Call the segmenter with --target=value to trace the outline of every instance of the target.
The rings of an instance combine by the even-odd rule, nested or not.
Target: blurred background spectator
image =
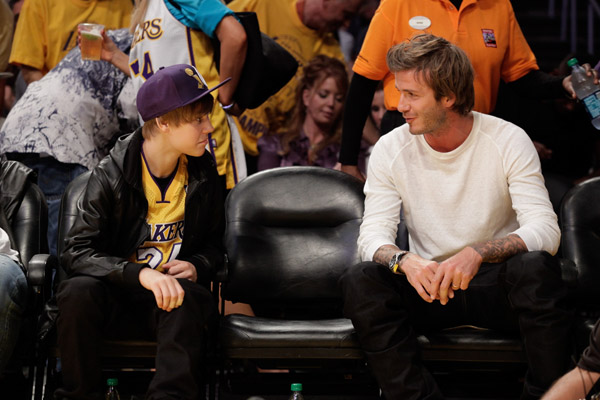
[[[131,0],[89,0],[82,2],[76,2],[60,0],[26,0],[22,7],[16,27],[10,59],[11,63],[20,67],[24,79],[27,84],[40,79],[62,59],[71,49],[77,45],[77,27],[78,23],[91,22],[104,25],[106,30],[123,28],[128,26],[133,5]]]
[[[233,11],[256,11],[261,31],[273,38],[296,58],[300,66],[294,79],[258,108],[245,111],[238,119],[242,139],[244,146],[249,174],[256,171],[258,154],[257,141],[264,134],[280,134],[289,124],[295,105],[296,87],[304,65],[315,56],[321,54],[344,61],[340,45],[334,34],[345,23],[349,22],[364,0],[233,0],[227,4]]]
[[[6,80],[12,76],[12,74],[8,72],[8,62],[11,49],[14,26],[14,16],[10,7],[5,1],[0,1],[0,126],[1,126],[5,115],[4,112],[4,95]]]
[[[68,183],[78,175],[93,167],[107,154],[119,134],[131,132],[137,127],[138,121],[134,92],[130,79],[117,68],[108,63],[93,61],[82,61],[79,47],[75,47],[43,78],[30,84],[25,93],[11,110],[0,130],[0,154],[22,162],[38,172],[38,183],[47,198],[49,219],[48,230],[48,240],[51,253],[56,254],[56,236],[60,199]],[[107,32],[118,47],[128,53],[133,36],[125,29]]]
[[[296,105],[294,109],[292,118],[286,129],[280,134],[266,134],[260,137],[258,141],[259,156],[258,163],[258,171],[282,166],[305,165],[311,165],[329,168],[335,168],[341,140],[341,115],[348,87],[348,77],[345,64],[337,59],[318,54],[304,66],[302,75],[296,89]]]

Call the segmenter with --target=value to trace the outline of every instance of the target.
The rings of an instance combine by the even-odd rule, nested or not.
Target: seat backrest
[[[364,206],[364,197],[361,183],[356,179],[342,172],[318,167],[283,167],[260,172],[249,177],[232,189],[226,201],[226,226],[225,243],[229,260],[227,281],[223,288],[223,297],[228,300],[249,303],[256,309],[265,307],[281,311],[313,308],[325,310],[328,304],[340,305],[340,294],[336,282],[345,268],[359,262],[357,239]]]
[[[39,187],[34,183],[30,183],[24,195],[20,205],[12,221],[12,229],[17,247],[26,270],[30,259],[36,254],[48,252],[47,232],[48,218],[47,204],[43,193]]]
[[[36,254],[47,253],[48,249],[47,237],[48,213],[47,205],[44,194],[32,179],[33,173],[29,168],[17,161],[4,161],[2,165],[2,178],[15,182],[21,180],[26,187],[22,188],[10,187],[11,194],[3,192],[6,214],[10,220],[13,236],[22,261],[26,269],[31,258]],[[13,196],[14,192],[22,194]]]
[[[563,257],[572,260],[575,264],[578,273],[577,282],[577,288],[574,294],[578,304],[587,308],[600,309],[600,296],[598,296],[598,287],[600,283],[600,178],[595,178],[586,181],[572,188],[564,197],[561,206],[560,218],[562,234],[562,247]]]
[[[69,231],[73,224],[78,214],[78,204],[81,199],[86,187],[91,172],[89,171],[78,176],[68,184],[62,196],[61,200],[59,216],[58,231],[57,235],[58,239],[57,251],[59,255],[64,251],[65,241],[68,236]],[[60,266],[57,272],[56,285],[67,276]]]

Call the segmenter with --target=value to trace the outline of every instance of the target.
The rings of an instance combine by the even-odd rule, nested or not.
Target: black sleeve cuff
[[[339,159],[340,163],[344,165],[357,165],[359,156],[361,142],[364,126],[369,114],[373,97],[379,83],[379,81],[369,79],[354,72],[351,82],[344,110],[343,117],[342,140]]]
[[[521,96],[540,100],[549,99],[563,98],[568,94],[564,89],[562,83],[564,76],[558,76],[549,74],[539,70],[533,70],[515,81],[506,84]]]
[[[139,274],[142,269],[149,266],[146,264],[141,264],[129,262],[124,268],[123,273],[123,280],[126,285],[142,287],[139,278]]]

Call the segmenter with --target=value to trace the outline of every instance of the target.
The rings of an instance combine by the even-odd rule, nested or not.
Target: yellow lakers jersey
[[[128,260],[138,263],[148,263],[152,268],[163,272],[162,265],[176,258],[182,245],[184,226],[185,201],[188,182],[187,159],[186,155],[181,155],[178,163],[177,170],[171,182],[162,191],[149,169],[142,152],[141,158],[142,168],[142,180],[143,188],[148,204],[148,211],[146,219],[151,231],[150,238],[143,243]]]

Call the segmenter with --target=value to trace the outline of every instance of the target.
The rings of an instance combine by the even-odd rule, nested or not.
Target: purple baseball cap
[[[166,67],[162,67],[149,78],[140,88],[137,95],[137,108],[143,120],[147,121],[165,114],[170,111],[192,103],[208,94],[228,82],[232,78],[228,78],[212,88],[208,88],[203,79],[195,67],[185,64],[178,64]]]

